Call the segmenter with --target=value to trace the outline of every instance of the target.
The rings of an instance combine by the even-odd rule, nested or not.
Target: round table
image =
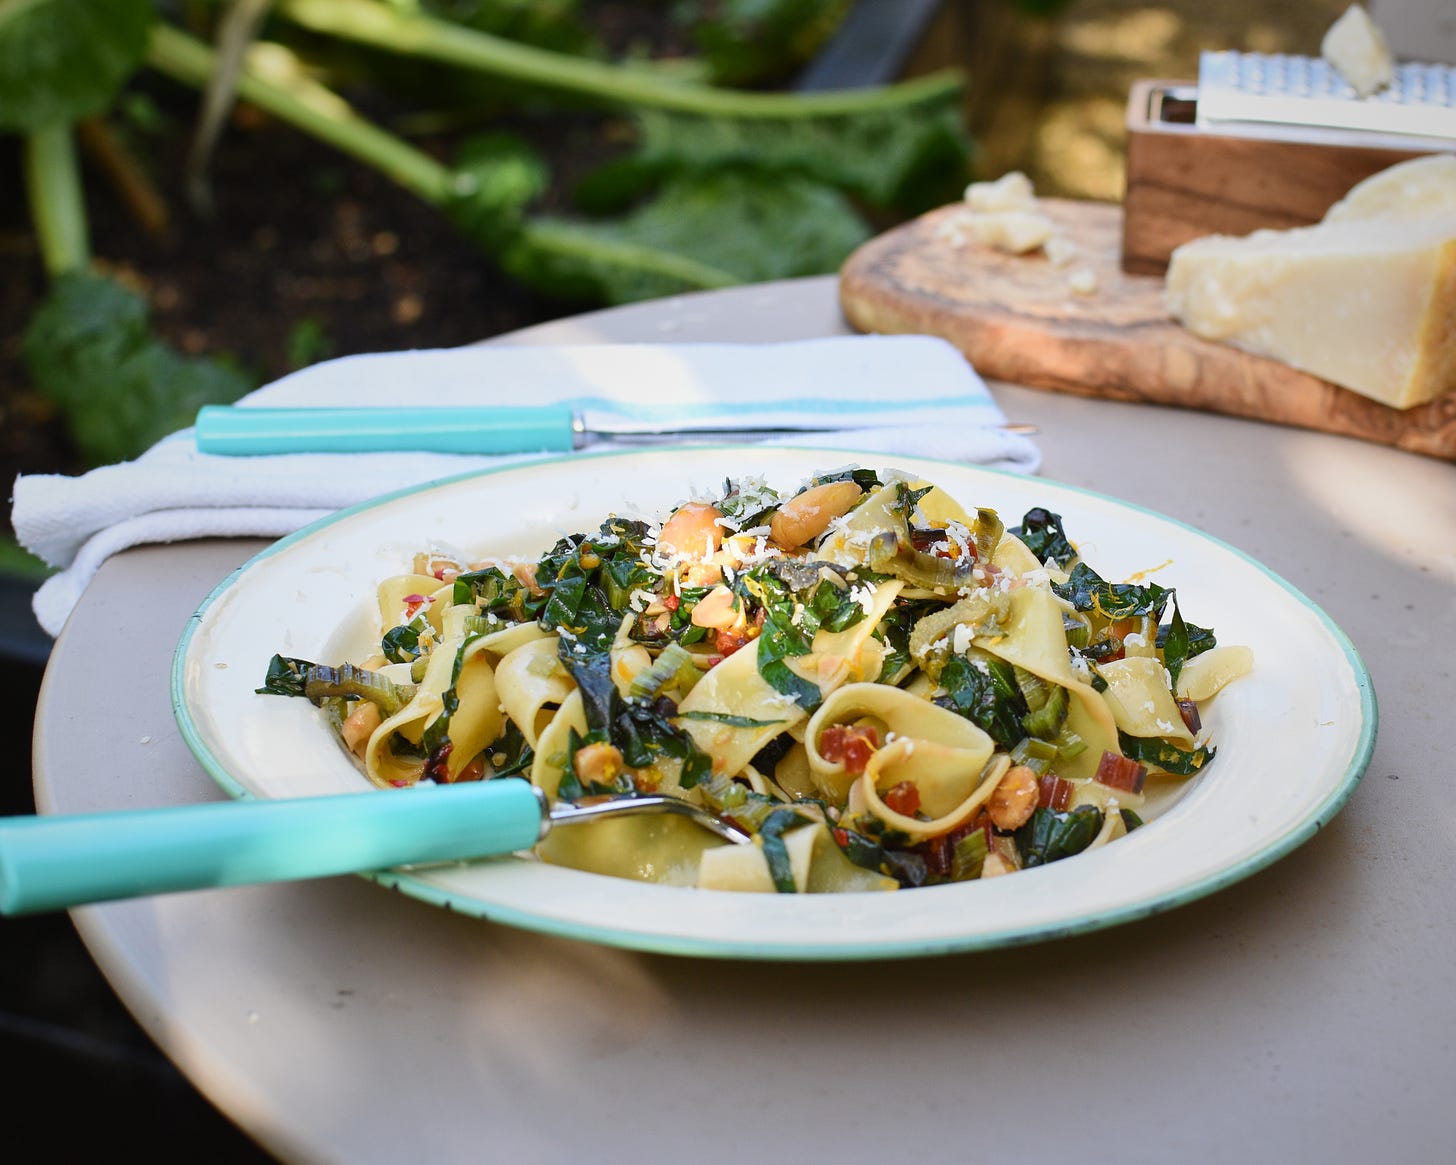
[[[750,963],[643,954],[525,932],[451,914],[355,877],[170,895],[78,909],[73,918],[91,953],[126,1006],[199,1090],[266,1150],[284,1160],[319,1162],[726,1162],[762,1154],[793,1161],[975,1160],[1263,1161],[1436,1161],[1456,1147],[1449,1084],[1456,1079],[1456,927],[1448,897],[1456,881],[1456,812],[1450,792],[1449,704],[1456,691],[1456,466],[1366,443],[1190,411],[1099,401],[993,384],[1008,417],[1039,426],[1044,476],[1117,496],[1183,520],[1257,558],[1317,601],[1350,636],[1374,676],[1383,718],[1371,767],[1344,810],[1309,842],[1256,876],[1166,914],[1089,934],[985,953],[869,963]],[[134,548],[109,560],[86,592],[52,654],[36,716],[34,777],[41,812],[71,814],[223,799],[183,744],[168,701],[170,657],[190,614],[216,583],[265,544],[254,539]],[[515,343],[800,339],[845,332],[833,277],[758,285],[596,312],[499,337]]]

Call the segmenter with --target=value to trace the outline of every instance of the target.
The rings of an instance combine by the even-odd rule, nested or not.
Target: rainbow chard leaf
[[[838,28],[851,5],[848,0],[718,0],[689,7],[692,39],[707,64],[713,84],[746,87],[781,80],[803,65]]]
[[[10,0],[0,4],[0,130],[28,133],[95,114],[104,109],[141,63],[156,16],[152,0],[31,0],[27,4]]]
[[[600,297],[608,302],[621,303],[700,289],[831,272],[871,232],[842,193],[809,180],[790,177],[771,182],[758,175],[727,171],[711,176],[679,177],[666,183],[658,197],[623,217],[609,221],[575,220],[544,216],[529,218],[501,259],[512,274],[542,291],[571,298]]]
[[[865,108],[851,112],[823,113],[807,110],[797,117],[707,116],[652,109],[640,111],[636,118],[639,145],[632,155],[604,167],[584,180],[576,196],[585,205],[602,210],[635,196],[675,173],[710,174],[726,168],[763,172],[763,182],[796,175],[839,188],[871,206],[915,214],[961,197],[970,172],[971,145],[960,120],[958,88],[948,87],[903,95],[895,90],[870,91]]]
[[[459,228],[489,252],[498,251],[517,235],[528,206],[546,190],[550,179],[549,171],[537,152],[519,136],[507,133],[480,134],[464,142],[455,160],[454,175],[445,209]]]
[[[27,327],[22,348],[27,367],[37,387],[63,410],[77,448],[94,465],[133,458],[165,435],[191,425],[201,404],[231,402],[256,385],[244,372],[220,361],[183,357],[150,334],[146,305],[139,296],[104,277],[80,270],[61,275]]]

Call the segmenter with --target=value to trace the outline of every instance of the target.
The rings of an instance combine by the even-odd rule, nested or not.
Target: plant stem
[[[27,199],[40,243],[43,264],[48,275],[53,279],[67,272],[86,267],[90,262],[89,234],[83,191],[71,127],[64,123],[47,126],[26,136],[23,163]]]
[[[165,236],[170,217],[166,203],[141,166],[116,136],[103,118],[95,116],[82,119],[76,126],[79,145],[90,161],[100,167],[112,184],[121,200],[135,221],[152,237]]]
[[[406,14],[372,0],[280,0],[276,12],[308,30],[410,56],[416,56],[592,98],[612,105],[646,107],[717,117],[740,118],[790,118],[854,114],[916,105],[960,90],[963,78],[958,70],[945,70],[916,80],[885,87],[805,94],[749,93],[672,80],[647,70],[610,64],[528,46],[417,13]]]
[[[303,75],[292,55],[281,49],[265,60],[269,75],[264,77],[258,60],[251,60],[238,76],[237,95],[242,99],[372,167],[433,206],[443,207],[448,201],[457,178],[453,170],[358,115],[341,97]],[[207,45],[170,26],[161,23],[154,28],[147,55],[148,64],[175,80],[201,90],[207,85],[216,65],[216,55]]]
[[[522,236],[532,250],[558,259],[566,255],[592,268],[613,267],[650,274],[677,281],[685,288],[705,290],[733,286],[742,281],[736,276],[690,257],[629,242],[595,235],[574,228],[570,223],[545,219],[523,223]]]

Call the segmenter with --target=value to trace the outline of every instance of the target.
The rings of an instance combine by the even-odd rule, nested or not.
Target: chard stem
[[[524,223],[521,232],[535,250],[561,256],[587,256],[590,265],[604,267],[618,266],[626,270],[648,272],[677,280],[693,289],[708,289],[732,286],[742,281],[730,273],[688,257],[626,241],[616,240],[573,229],[570,224],[548,219],[541,219]]]
[[[270,45],[267,57],[250,59],[237,78],[237,96],[298,129],[375,168],[431,205],[442,207],[447,203],[456,176],[451,169],[362,117],[337,94],[307,77],[291,53]],[[160,24],[154,28],[148,50],[147,63],[174,80],[200,90],[206,86],[216,66],[216,54],[209,46],[168,25]]]
[[[612,64],[536,48],[431,17],[417,11],[407,13],[372,0],[280,0],[276,13],[306,29],[409,56],[419,57],[596,99],[613,105],[644,107],[725,118],[798,118],[853,114],[912,106],[959,91],[964,80],[959,70],[949,69],[895,85],[864,89],[798,94],[739,92],[670,78],[652,70]]]
[[[76,150],[70,124],[58,123],[33,132],[26,136],[23,158],[24,177],[28,203],[40,243],[42,259],[47,274],[53,279],[67,272],[86,267],[90,262],[89,230]]]

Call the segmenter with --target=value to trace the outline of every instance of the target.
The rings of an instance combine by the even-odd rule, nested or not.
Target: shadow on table
[[[273,1160],[216,1111],[166,1059],[123,1007],[95,965],[65,913],[0,920],[0,1061],[9,1068],[4,1104],[0,1108],[0,1140],[13,1161],[72,1160],[121,1148],[144,1149],[154,1162],[204,1159],[215,1165],[250,1165]],[[12,714],[9,723],[13,751],[22,759],[0,782],[0,815],[34,813],[28,741],[45,658],[0,647],[0,698]]]

